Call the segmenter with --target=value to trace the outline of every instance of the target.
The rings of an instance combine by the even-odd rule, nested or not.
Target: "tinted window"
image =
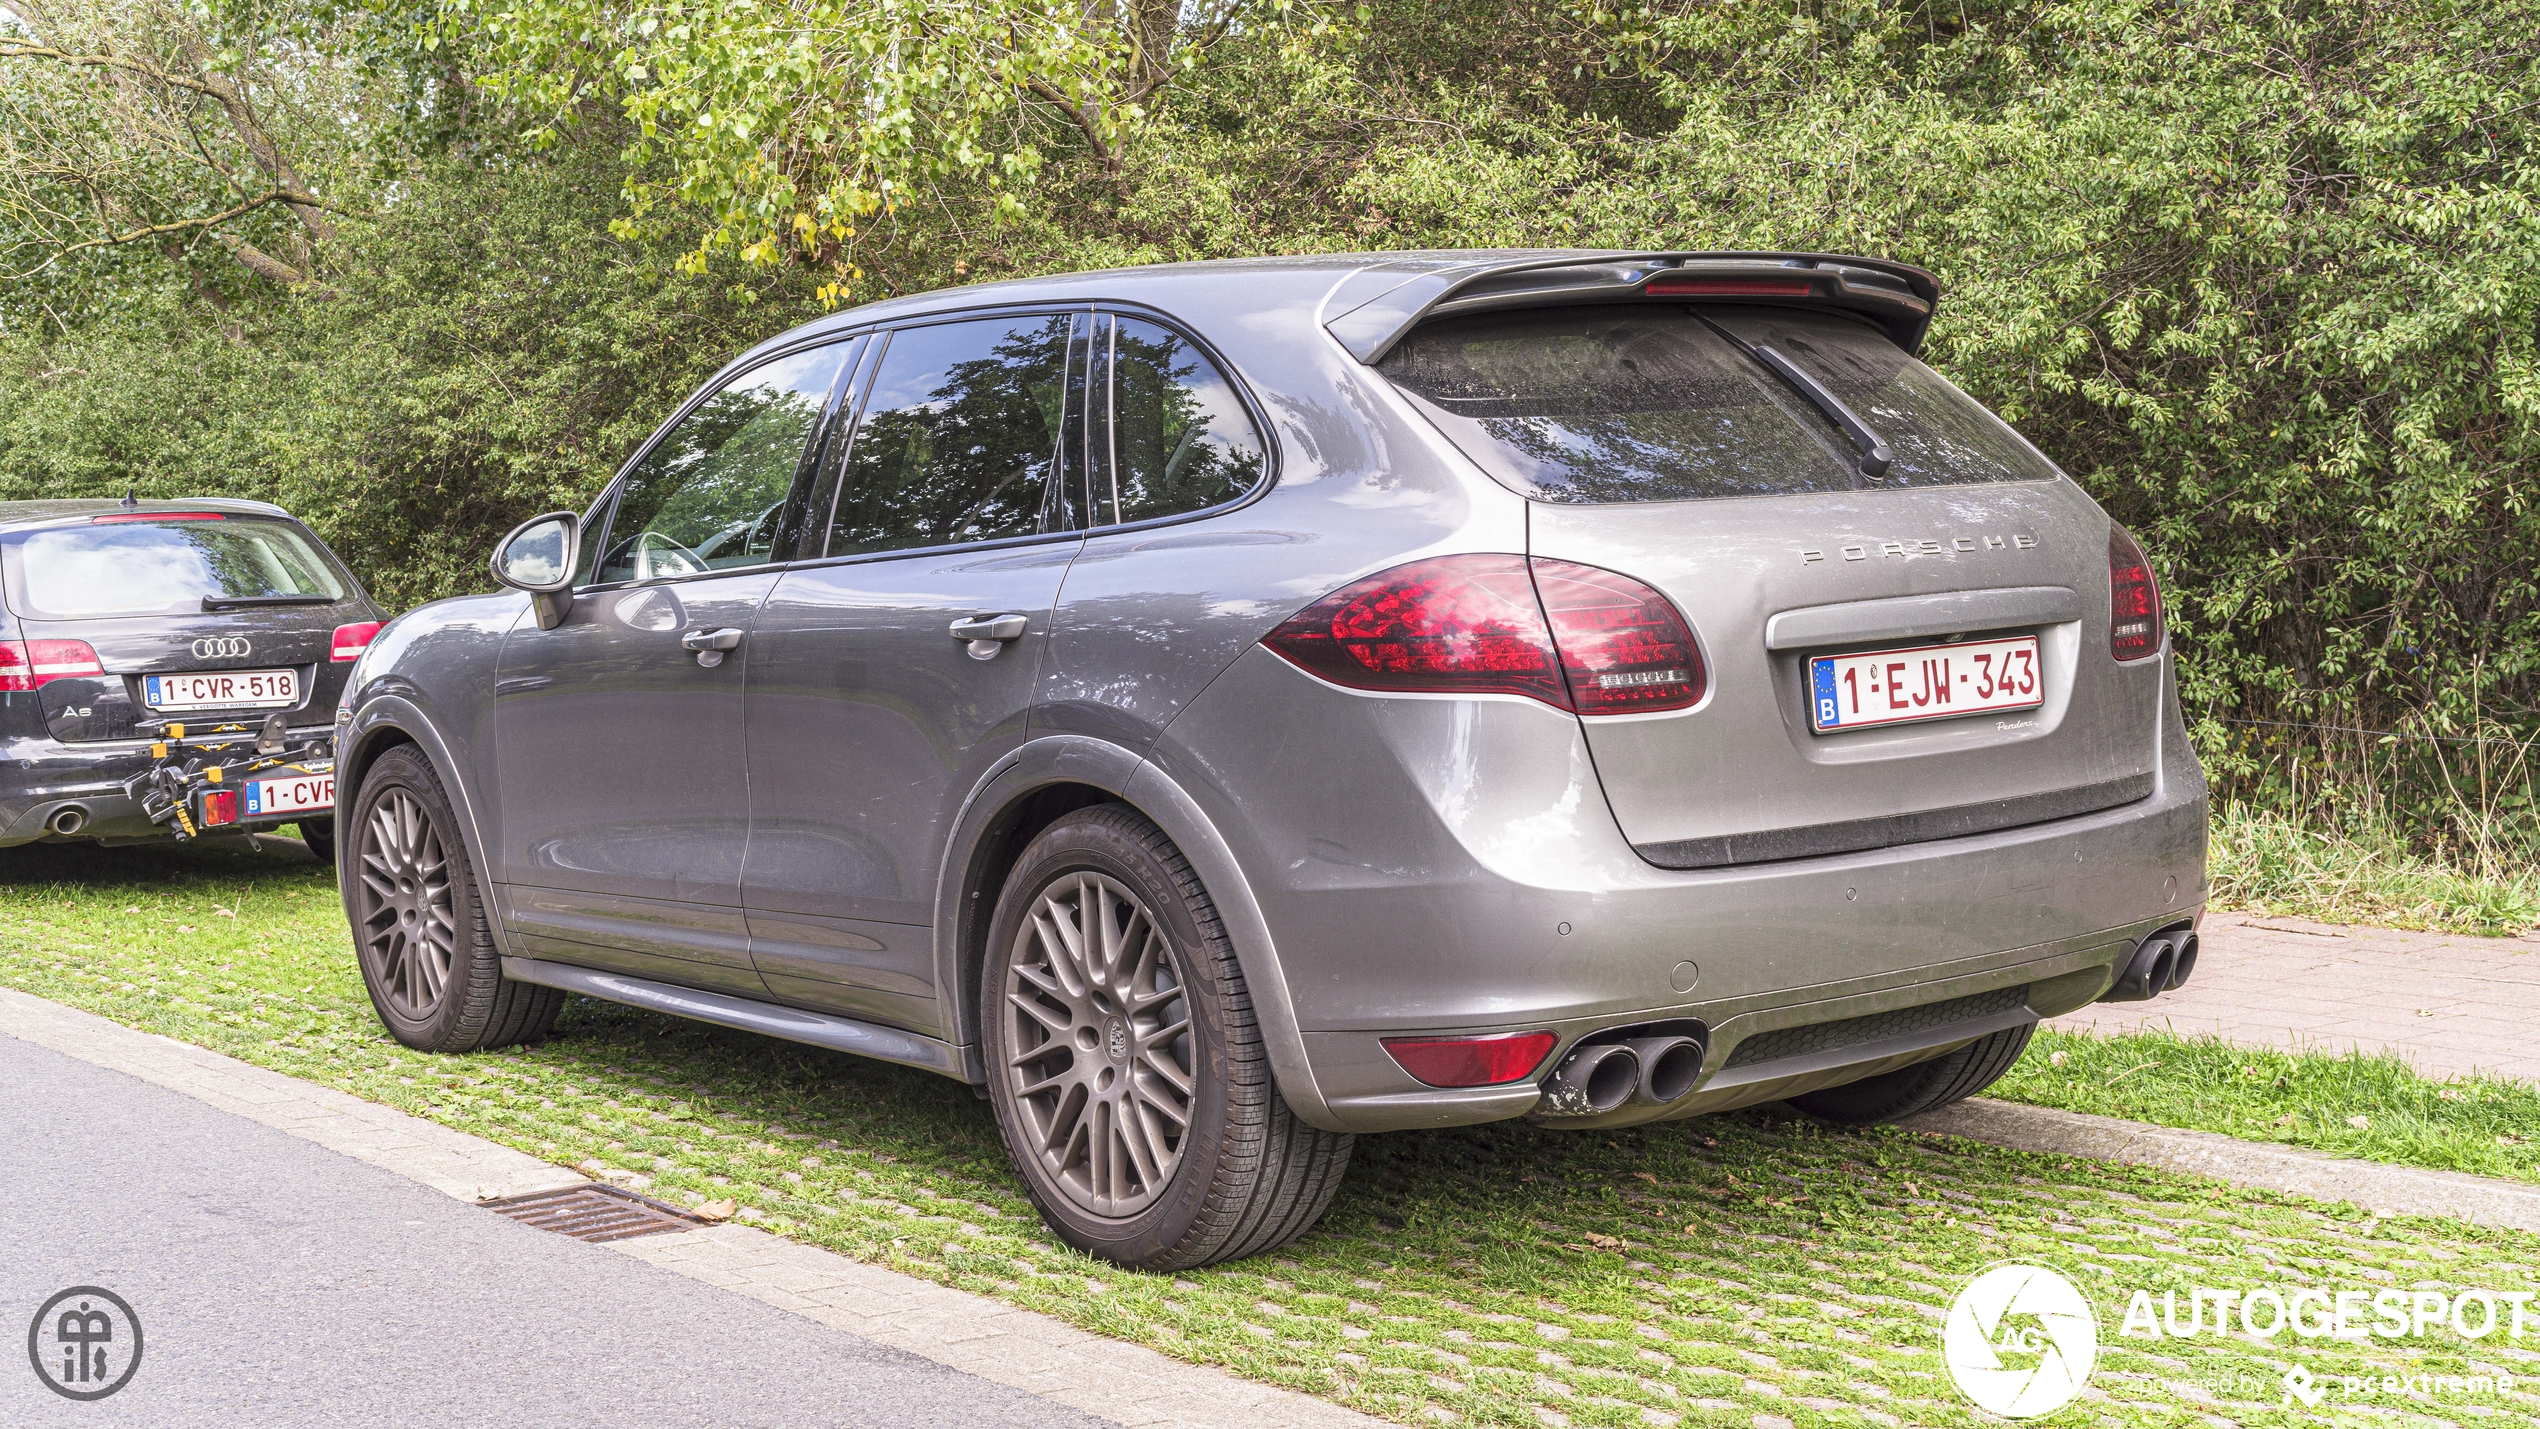
[[[2055,468],[1987,409],[1877,333],[1857,323],[1837,317],[1785,310],[1725,309],[1715,315],[1722,326],[1752,345],[1771,347],[1821,381],[1889,444],[1893,465],[1874,485],[1893,487],[2046,479],[2057,475]]]
[[[1070,521],[1060,498],[1058,471],[1075,318],[1061,314],[945,323],[901,330],[891,335],[864,403],[837,496],[826,548],[832,556],[989,540],[1066,528]]]
[[[1590,503],[1646,501],[1854,489],[1857,477],[1834,435],[1797,394],[1683,307],[1617,306],[1447,318],[1415,329],[1379,366],[1385,375],[1420,401],[1451,439],[1497,480],[1537,500]]]
[[[1093,491],[1096,522],[1130,522],[1200,510],[1241,497],[1261,481],[1266,467],[1264,444],[1227,378],[1187,340],[1156,324],[1129,318],[1102,321],[1095,340],[1104,355],[1111,409],[1108,453],[1098,453]]]
[[[280,521],[227,516],[186,521],[122,521],[29,531],[8,537],[3,547],[12,604],[21,615],[44,620],[154,614],[201,614],[209,601],[307,596],[311,605],[332,604],[348,591],[310,538],[297,527]]]
[[[777,359],[743,373],[690,413],[652,449],[622,485],[599,568],[600,581],[637,580],[761,564],[773,558],[776,533],[803,456],[832,392],[845,345],[831,345]]]

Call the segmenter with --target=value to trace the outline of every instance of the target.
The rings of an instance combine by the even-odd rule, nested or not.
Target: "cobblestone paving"
[[[2059,1422],[2284,1425],[2317,1422],[2280,1385],[2296,1364],[2326,1383],[2394,1376],[2392,1392],[2340,1413],[2460,1425],[2540,1421],[2540,1315],[2524,1337],[2156,1340],[2119,1334],[2131,1293],[2268,1287],[2360,1292],[2540,1291],[2540,1237],[2275,1199],[2166,1173],[1888,1131],[1858,1135],[1765,1116],[1722,1118],[1619,1134],[1552,1134],[1517,1125],[1363,1139],[1349,1183],[1322,1229],[1280,1255],[1177,1277],[1135,1275],[1073,1255],[1049,1238],[1019,1194],[983,1104],[940,1078],[596,1004],[575,1003],[556,1041],[528,1051],[454,1059],[412,1055],[382,1037],[362,995],[323,876],[162,858],[120,882],[0,887],[0,981],[351,1093],[678,1201],[737,1200],[743,1223],[1051,1314],[1083,1328],[1411,1423],[1784,1426],[1991,1423],[1950,1388],[1935,1342],[1942,1309],[1969,1274],[2013,1256],[2063,1269],[2093,1300],[2105,1349],[2085,1401]],[[2511,1393],[2407,1395],[2396,1375],[2518,1376]]]
[[[2217,913],[2203,924],[2199,966],[2187,987],[2149,1002],[2097,1004],[2047,1024],[2057,1028],[2115,1033],[2166,1027],[2183,1035],[2210,1033],[2238,1042],[2295,1049],[2393,1051],[2434,1077],[2480,1072],[2540,1082],[2540,935],[2493,939]]]

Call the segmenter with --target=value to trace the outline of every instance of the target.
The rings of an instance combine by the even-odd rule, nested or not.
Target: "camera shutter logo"
[[[74,1400],[99,1400],[117,1392],[131,1380],[141,1360],[143,1347],[141,1326],[130,1305],[114,1293],[95,1286],[76,1286],[55,1294],[39,1309],[28,1333],[28,1354],[38,1376],[53,1392]]]
[[[246,658],[251,654],[251,643],[246,637],[210,637],[198,638],[192,641],[190,649],[194,657],[201,659]]]
[[[1978,1407],[2007,1418],[2026,1419],[2051,1414],[2076,1399],[2094,1367],[2098,1348],[2096,1318],[2087,1300],[2070,1281],[2053,1269],[2020,1262],[2007,1262],[1979,1272],[1962,1287],[1947,1310],[1941,1333],[1943,1358],[1957,1387]]]

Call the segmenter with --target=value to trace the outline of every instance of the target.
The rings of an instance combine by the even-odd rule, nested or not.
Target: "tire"
[[[321,862],[332,865],[336,860],[336,828],[334,818],[304,819],[297,826],[301,840],[313,856]]]
[[[991,928],[980,998],[990,1097],[1005,1144],[1033,1202],[1055,1234],[1079,1250],[1140,1270],[1171,1271],[1256,1255],[1291,1241],[1317,1223],[1342,1183],[1354,1138],[1309,1127],[1282,1101],[1229,939],[1200,880],[1164,832],[1132,807],[1109,803],[1066,814],[1030,841],[1006,881]],[[1089,927],[1105,931],[1088,952],[1081,934]]]
[[[562,1005],[562,991],[503,978],[479,888],[441,780],[419,748],[402,744],[382,755],[366,772],[351,814],[352,856],[346,903],[364,982],[380,1019],[399,1042],[415,1050],[461,1054],[544,1038]]]
[[[2015,1064],[2033,1036],[2037,1024],[2032,1022],[1988,1035],[1940,1057],[1850,1083],[1789,1097],[1789,1104],[1814,1117],[1839,1124],[1860,1125],[1896,1121],[1976,1095],[2001,1078]]]

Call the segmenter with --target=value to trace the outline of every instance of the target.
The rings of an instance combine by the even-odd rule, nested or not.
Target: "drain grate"
[[[481,1206],[527,1225],[588,1241],[605,1242],[645,1235],[689,1230],[705,1223],[669,1205],[614,1186],[591,1184],[484,1201]]]

